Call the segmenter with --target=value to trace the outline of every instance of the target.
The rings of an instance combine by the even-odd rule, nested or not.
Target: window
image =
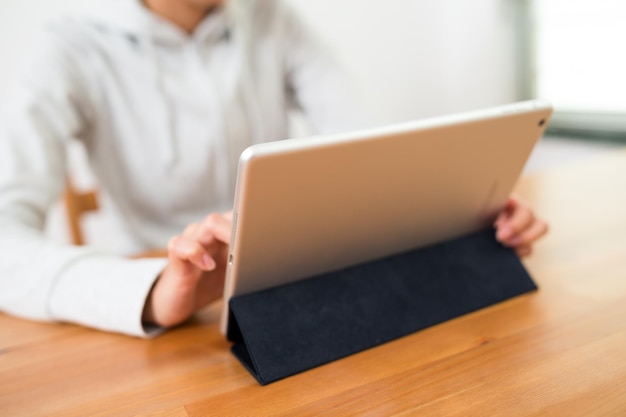
[[[590,135],[626,139],[626,26],[624,22],[626,15],[626,0],[528,0],[530,18],[527,27],[527,37],[531,59],[527,74],[528,96],[548,99],[554,106],[555,114],[551,126],[554,132],[580,133]]]

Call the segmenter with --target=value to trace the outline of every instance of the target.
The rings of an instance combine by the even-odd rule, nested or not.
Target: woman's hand
[[[520,257],[527,256],[532,253],[532,244],[539,238],[548,232],[548,227],[546,222],[536,217],[531,208],[525,203],[515,197],[510,197],[505,207],[498,217],[494,224],[496,228],[496,239],[506,246],[513,248]]]
[[[223,291],[232,222],[232,213],[221,214],[213,213],[206,217],[202,222],[190,224],[181,235],[172,237],[168,245],[169,263],[154,284],[144,308],[143,318],[144,322],[156,324],[163,327],[171,327],[186,320],[195,312],[221,297]]]

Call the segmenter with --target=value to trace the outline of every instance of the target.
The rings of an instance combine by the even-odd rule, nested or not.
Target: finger
[[[190,239],[198,242],[206,247],[210,246],[215,240],[215,238],[212,232],[210,223],[208,223],[208,216],[200,222],[192,223],[185,228],[183,235],[184,236]]]
[[[496,237],[502,242],[507,242],[513,244],[512,240],[514,239],[533,223],[535,220],[534,214],[530,208],[524,205],[518,204],[509,215],[510,216],[504,218],[498,223]]]
[[[171,239],[168,248],[170,262],[183,262],[190,263],[203,270],[208,271],[214,270],[216,268],[216,264],[214,260],[207,252],[203,246],[194,240],[184,236],[178,236]]]
[[[212,227],[212,231],[216,238],[222,242],[227,244],[231,243],[230,242],[232,227],[232,213],[228,216],[221,214],[217,214],[213,216],[209,216]]]
[[[496,229],[496,238],[500,241],[507,239],[512,235],[512,230],[507,224],[511,215],[517,207],[517,201],[511,198],[509,198],[507,202],[497,217],[493,225]]]
[[[210,213],[200,224],[197,229],[195,238],[204,246],[208,246],[216,240],[227,244],[230,242],[230,238],[232,225],[232,219],[229,219],[222,214],[216,213]]]
[[[511,214],[516,208],[518,204],[517,200],[513,197],[509,197],[506,203],[495,220],[494,225],[496,227],[498,227],[500,223],[507,221]]]
[[[548,229],[547,223],[542,220],[535,219],[535,221],[514,239],[517,246],[523,246],[530,245],[536,240],[547,233]]]
[[[200,223],[196,222],[190,224],[185,228],[183,232],[183,236],[188,237],[194,239],[195,236],[199,227]]]
[[[532,254],[532,246],[530,245],[522,245],[524,246],[519,246],[514,249],[519,257],[524,257],[528,256]]]

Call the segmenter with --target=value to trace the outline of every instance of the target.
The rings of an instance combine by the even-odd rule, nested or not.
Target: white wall
[[[512,2],[508,0],[450,0],[434,1],[412,0],[328,0],[322,1],[290,0],[310,21],[314,29],[328,41],[354,79],[369,107],[387,121],[396,121],[493,105],[515,100],[515,81],[514,20]]]

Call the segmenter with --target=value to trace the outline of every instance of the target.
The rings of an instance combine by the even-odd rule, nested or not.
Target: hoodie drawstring
[[[176,129],[174,117],[174,109],[171,101],[168,96],[164,80],[164,74],[159,57],[152,39],[146,36],[140,38],[140,44],[146,52],[147,59],[151,62],[149,65],[152,69],[155,86],[157,92],[162,99],[159,104],[163,105],[161,117],[166,127],[166,131],[161,140],[157,140],[163,165],[166,171],[171,171],[177,158],[175,141],[176,133]]]

